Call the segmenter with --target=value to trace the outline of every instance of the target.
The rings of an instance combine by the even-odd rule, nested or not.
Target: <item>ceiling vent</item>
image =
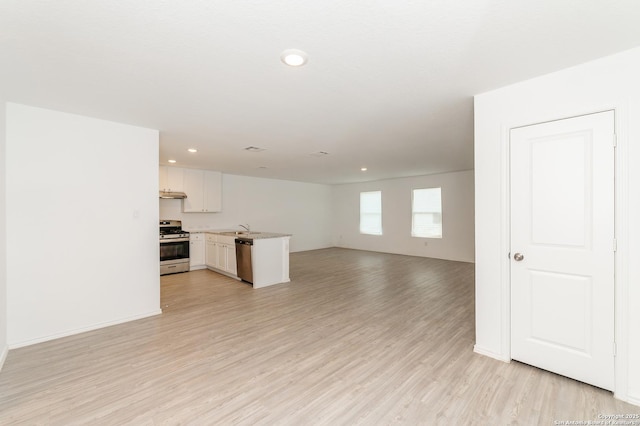
[[[253,152],[261,152],[265,150],[265,149],[253,146],[250,146],[243,149],[246,151]]]

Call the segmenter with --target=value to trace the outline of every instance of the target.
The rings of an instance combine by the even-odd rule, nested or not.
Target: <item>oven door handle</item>
[[[183,242],[188,242],[191,240],[188,238],[176,238],[172,239],[160,239],[160,244],[174,243]]]

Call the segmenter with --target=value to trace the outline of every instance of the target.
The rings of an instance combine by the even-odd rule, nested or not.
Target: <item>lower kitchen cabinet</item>
[[[190,263],[190,270],[205,269],[205,239],[203,233],[190,233],[190,245],[189,249]]]
[[[223,257],[225,257],[225,261],[226,261],[224,265],[221,269],[235,276],[237,275],[236,261],[235,242],[233,245],[225,244],[219,244],[218,250],[223,251],[227,254]]]
[[[213,234],[206,234],[205,257],[205,263],[207,267],[215,268],[217,263],[217,251],[216,236]]]
[[[253,280],[252,285],[254,289],[281,283],[290,282],[289,271],[289,252],[290,234],[281,234],[257,233],[263,235],[262,238],[253,238],[251,261]],[[235,237],[218,233],[205,233],[205,262],[208,269],[237,279],[241,279],[237,276],[237,265]],[[232,234],[230,231],[224,234]]]
[[[233,275],[237,275],[237,269],[236,254],[235,241],[234,244],[230,246],[231,245],[226,244],[227,258],[227,271]]]
[[[216,267],[219,269],[227,271],[227,254],[226,245],[225,245],[221,243],[216,243],[216,254],[217,252]]]
[[[236,238],[213,234],[206,234],[206,247],[205,252],[206,262],[206,267],[218,272],[223,272],[229,275],[236,276],[237,272],[235,248],[235,239]]]

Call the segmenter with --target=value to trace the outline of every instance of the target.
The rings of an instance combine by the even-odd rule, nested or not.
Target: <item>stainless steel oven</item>
[[[160,275],[189,271],[189,249],[190,245],[189,240],[189,233],[181,229],[181,221],[168,220],[160,221]]]

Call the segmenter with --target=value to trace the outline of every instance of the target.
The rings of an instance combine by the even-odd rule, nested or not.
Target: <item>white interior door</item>
[[[513,129],[510,136],[511,170],[511,358],[609,390],[614,389],[614,253],[615,249],[614,210],[614,112],[610,111]]]

